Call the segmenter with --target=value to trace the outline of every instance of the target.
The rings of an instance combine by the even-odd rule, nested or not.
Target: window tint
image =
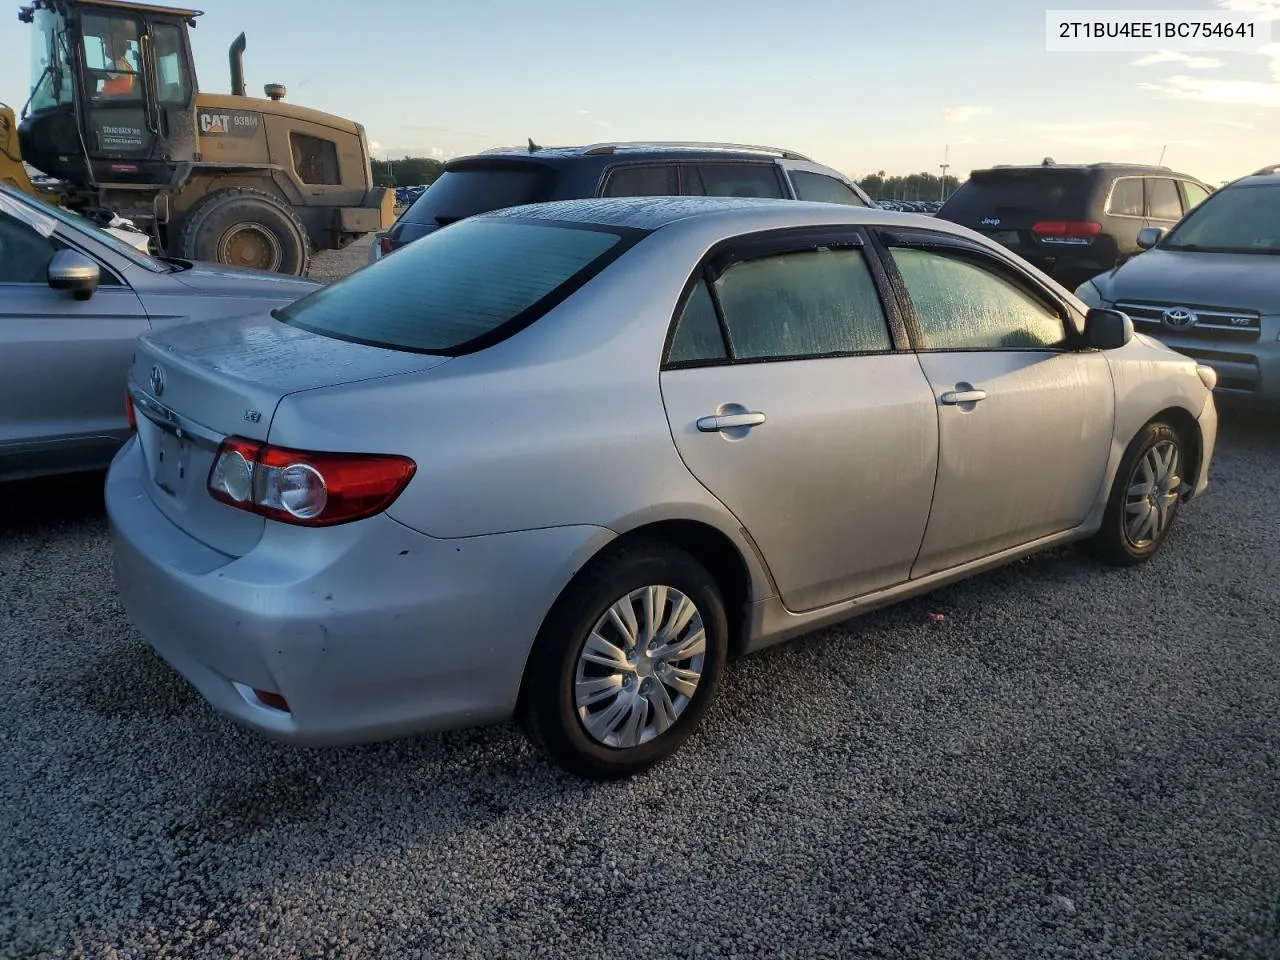
[[[181,28],[171,24],[154,24],[153,29],[157,74],[157,99],[162,103],[185,105],[188,101],[190,85],[186,61],[183,53]]]
[[[339,173],[336,146],[332,141],[291,131],[290,138],[293,161],[296,172],[303,183],[314,185],[337,185],[341,183]]]
[[[770,163],[715,163],[711,164],[700,164],[695,168],[701,179],[702,193],[709,196],[758,197],[782,198],[783,194],[774,165]]]
[[[675,165],[640,165],[614,168],[607,177],[603,195],[615,197],[665,196],[678,196],[680,192]]]
[[[1185,195],[1185,210],[1189,211],[1204,201],[1209,195],[1208,191],[1201,187],[1197,184],[1189,181],[1181,181]]]
[[[894,249],[893,255],[915,307],[923,333],[923,349],[991,350],[1050,347],[1061,345],[1065,338],[1064,325],[1059,316],[1037,298],[997,274],[964,259],[951,255],[911,249]]]
[[[727,355],[722,333],[711,296],[705,281],[700,280],[694,287],[678,321],[669,352],[668,361],[672,363],[724,359]]]
[[[527,322],[552,305],[551,299],[586,278],[588,270],[601,267],[626,249],[622,232],[484,218],[467,220],[431,234],[384,259],[277,312],[283,321],[326,335],[398,349],[451,354],[518,318]]]
[[[836,203],[860,206],[865,206],[860,197],[845,184],[831,177],[811,172],[792,170],[789,174],[798,199],[806,201]]]
[[[861,250],[823,248],[760,258],[731,266],[715,283],[736,359],[797,358],[844,353],[884,351],[893,349],[883,308]]]
[[[1107,208],[1107,213],[1113,215],[1140,217],[1144,217],[1144,205],[1143,182],[1140,178],[1130,177],[1117,179],[1114,184],[1110,199]]]
[[[407,222],[441,225],[497,209],[542,201],[550,190],[552,171],[545,167],[524,167],[507,163],[490,167],[471,167],[447,170],[425,191],[403,216]]]
[[[48,283],[47,267],[56,249],[51,240],[43,236],[28,225],[0,211],[0,283]]]
[[[1177,220],[1182,216],[1181,202],[1175,181],[1168,178],[1147,178],[1147,187],[1149,216],[1154,219]]]

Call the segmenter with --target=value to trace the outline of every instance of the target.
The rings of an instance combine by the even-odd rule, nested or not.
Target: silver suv
[[[1081,285],[1075,293],[1090,306],[1115,308],[1130,314],[1136,329],[1213,368],[1218,375],[1217,395],[1280,408],[1280,164],[1233,182],[1216,192],[1170,230],[1152,227],[1142,230],[1138,242],[1147,252]]]

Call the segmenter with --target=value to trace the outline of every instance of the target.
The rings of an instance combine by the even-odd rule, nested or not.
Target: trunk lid
[[[137,410],[138,437],[147,466],[149,496],[165,516],[190,535],[215,550],[240,557],[258,542],[266,522],[262,517],[217,501],[208,493],[208,477],[221,441],[231,435],[265,442],[277,405],[288,394],[329,386],[420,371],[441,364],[450,358],[376,348],[320,335],[278,321],[266,314],[226,320],[202,321],[162,328],[142,336],[136,346],[128,382]]]

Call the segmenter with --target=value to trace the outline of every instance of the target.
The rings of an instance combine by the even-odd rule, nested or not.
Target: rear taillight
[[[1033,224],[1032,231],[1043,243],[1088,244],[1101,233],[1102,227],[1101,223],[1090,221],[1041,221]]]
[[[379,238],[379,250],[381,255],[384,256],[390,254],[394,250],[393,242],[390,237],[384,235]]]
[[[417,470],[413,460],[399,456],[307,452],[283,448],[232,436],[222,443],[210,472],[208,485],[211,496],[226,504],[284,522],[307,526],[327,526],[363,519],[383,511],[397,498]]]
[[[130,429],[133,433],[137,431],[137,425],[135,408],[130,391],[126,390],[125,402],[127,418]]]

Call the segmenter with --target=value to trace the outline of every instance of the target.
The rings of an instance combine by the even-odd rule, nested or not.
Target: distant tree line
[[[858,183],[873,199],[880,200],[888,199],[934,201],[949,197],[960,186],[960,182],[955,176],[947,175],[945,179],[931,173],[924,172],[902,176],[889,176],[882,170],[862,178]]]
[[[398,160],[373,160],[371,164],[374,181],[377,186],[395,187],[425,185],[433,183],[441,174],[444,162],[433,158],[413,157],[406,157]]]
[[[858,183],[873,199],[926,200],[940,200],[944,194],[949,197],[961,183],[956,177],[948,175],[945,180],[931,173],[924,172],[901,176],[889,176],[882,170],[863,177]],[[407,157],[397,160],[372,160],[372,170],[376,185],[390,187],[413,186],[433,183],[442,172],[443,162],[437,159],[422,157]]]

